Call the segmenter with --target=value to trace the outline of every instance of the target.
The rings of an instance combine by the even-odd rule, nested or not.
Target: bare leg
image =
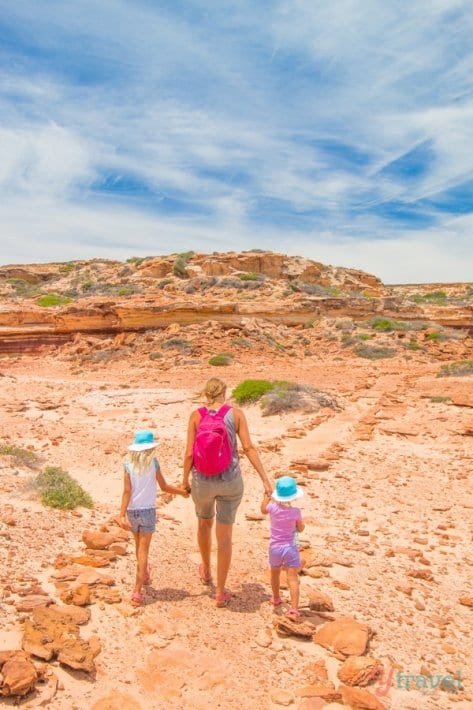
[[[211,535],[213,523],[213,519],[207,519],[199,518],[198,523],[197,536],[198,544],[204,568],[204,574],[210,575]]]
[[[292,567],[286,569],[291,605],[291,608],[297,610],[299,606],[299,581],[298,568]]]
[[[280,578],[281,568],[273,567],[271,569],[271,583],[273,598],[274,601],[280,598]]]
[[[140,594],[143,586],[146,575],[148,563],[148,556],[152,533],[146,533],[144,532],[135,534],[135,542],[137,558],[137,568],[134,592]]]
[[[230,566],[232,554],[232,538],[233,524],[225,524],[217,522],[216,525],[217,549],[217,576],[216,595],[219,596],[224,594],[225,585]]]

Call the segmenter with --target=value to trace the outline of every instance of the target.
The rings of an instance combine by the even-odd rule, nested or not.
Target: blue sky
[[[0,1],[0,264],[101,257],[117,259],[190,250],[208,252],[258,248],[305,256],[330,264],[364,269],[381,277],[386,283],[473,280],[473,3],[469,0],[241,0],[221,4],[204,0],[90,0]]]

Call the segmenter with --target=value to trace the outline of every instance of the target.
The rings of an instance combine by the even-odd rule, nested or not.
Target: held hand
[[[272,495],[273,489],[269,481],[264,484],[264,491],[266,496],[270,498]]]
[[[181,495],[186,498],[188,498],[190,493],[190,488],[188,485],[187,487],[183,486],[178,489],[179,493],[179,495]]]

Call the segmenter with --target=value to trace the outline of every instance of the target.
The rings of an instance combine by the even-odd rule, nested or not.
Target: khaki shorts
[[[243,496],[243,480],[241,475],[237,475],[237,477],[230,481],[226,481],[216,477],[211,477],[204,479],[196,476],[192,478],[191,495],[195,505],[196,514],[198,518],[206,519],[210,519],[214,518],[216,509],[216,521],[223,524],[234,524],[236,513]]]

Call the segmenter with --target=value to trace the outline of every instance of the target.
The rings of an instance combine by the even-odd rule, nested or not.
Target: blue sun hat
[[[289,502],[301,498],[303,495],[303,491],[296,483],[295,479],[290,476],[283,476],[277,480],[275,489],[272,494],[273,499],[279,502]]]
[[[128,450],[136,452],[142,451],[153,448],[157,445],[152,431],[144,429],[146,430],[140,430],[135,433],[134,440],[132,444],[128,446]]]

